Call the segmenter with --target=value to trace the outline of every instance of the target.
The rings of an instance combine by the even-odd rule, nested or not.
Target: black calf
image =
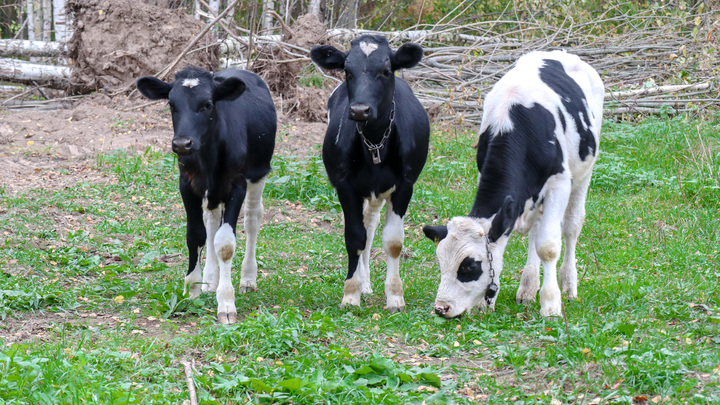
[[[395,76],[394,71],[415,66],[422,59],[422,49],[416,44],[405,44],[394,53],[384,37],[366,35],[353,40],[349,52],[343,52],[331,46],[319,46],[312,49],[310,58],[323,69],[344,70],[347,79],[334,91],[328,102],[329,122],[323,146],[323,159],[330,182],[336,188],[345,219],[345,239],[348,256],[348,274],[345,283],[342,304],[360,305],[361,293],[371,294],[369,271],[370,249],[383,204],[387,203],[383,236],[383,246],[387,254],[388,267],[385,288],[388,311],[395,311],[404,308],[403,285],[399,275],[399,258],[404,240],[403,219],[412,195],[413,186],[426,162],[429,138],[429,121],[426,113],[406,82]]]
[[[222,323],[234,323],[236,319],[235,297],[231,279],[231,264],[236,245],[235,230],[242,203],[247,198],[244,223],[247,236],[245,257],[242,263],[240,292],[256,289],[257,265],[255,257],[257,236],[263,216],[262,193],[273,153],[277,122],[275,109],[268,88],[260,77],[250,72],[231,69],[214,74],[199,68],[189,67],[177,73],[174,81],[170,83],[148,76],[139,79],[136,84],[141,93],[150,99],[168,99],[172,115],[174,134],[172,149],[178,155],[180,174],[180,189],[187,215],[187,241],[189,252],[189,267],[184,286],[190,287],[190,297],[196,297],[202,292],[216,292],[218,304],[218,320]],[[204,270],[200,271],[200,252],[207,241],[208,255]]]

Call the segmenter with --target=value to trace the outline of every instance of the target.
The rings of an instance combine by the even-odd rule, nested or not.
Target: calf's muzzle
[[[366,121],[369,119],[370,111],[370,106],[363,104],[356,104],[350,106],[349,119],[356,121]]]
[[[191,153],[192,149],[193,143],[192,139],[188,138],[174,138],[172,142],[172,151],[178,155],[187,155]]]
[[[438,315],[445,317],[447,317],[447,314],[450,309],[450,306],[444,303],[436,303],[434,307],[434,312]]]

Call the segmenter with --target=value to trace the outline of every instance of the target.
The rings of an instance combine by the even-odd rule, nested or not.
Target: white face
[[[485,293],[488,286],[491,282],[489,271],[490,265],[487,252],[486,235],[490,227],[490,220],[465,217],[455,217],[447,223],[448,235],[438,243],[436,251],[441,272],[441,279],[435,303],[435,313],[447,318],[455,317],[476,306],[485,307]],[[498,280],[502,266],[502,258],[504,247],[503,241],[490,244],[493,259],[492,264],[496,280]]]

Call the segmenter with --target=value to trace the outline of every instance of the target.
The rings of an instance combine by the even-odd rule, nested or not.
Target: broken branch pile
[[[409,40],[424,45],[425,56],[420,66],[400,73],[405,79],[412,82],[417,95],[425,105],[439,105],[444,113],[440,117],[480,122],[483,97],[522,54],[535,50],[551,50],[562,49],[576,54],[591,64],[602,75],[606,88],[607,114],[691,112],[720,105],[717,82],[717,73],[719,69],[716,17],[718,10],[701,11],[681,17],[672,17],[649,9],[645,13],[622,14],[594,20],[590,23],[576,24],[568,19],[562,25],[555,27],[539,22],[531,15],[519,22],[516,15],[501,15],[494,20],[479,21],[464,25],[448,24],[396,32],[333,29],[327,31],[325,41],[347,47],[352,38],[367,33],[387,36],[394,48]],[[294,62],[310,63],[307,49],[285,41],[281,36],[256,36],[227,39],[220,48],[227,65],[246,66],[250,43],[257,53],[250,58],[251,64],[286,64],[289,58]],[[260,50],[267,47],[280,49],[272,53],[274,61]],[[285,54],[285,60],[276,60],[279,53]]]

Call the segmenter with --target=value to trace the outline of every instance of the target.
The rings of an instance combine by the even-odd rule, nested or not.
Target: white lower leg
[[[202,276],[202,292],[216,292],[218,285],[218,262],[214,242],[216,233],[220,224],[221,219],[222,205],[212,210],[207,210],[207,200],[203,200],[203,218],[206,230],[207,257],[205,263]]]
[[[383,246],[387,256],[387,271],[385,284],[386,302],[386,308],[390,311],[395,311],[400,310],[405,307],[403,284],[399,274],[400,268],[400,257],[402,250],[404,239],[403,218],[396,214],[392,210],[392,204],[389,202],[386,211],[386,222],[383,231]]]
[[[266,179],[264,178],[255,183],[248,182],[245,204],[244,219],[244,224],[246,235],[246,249],[242,264],[241,271],[240,292],[249,292],[257,289],[257,262],[256,257],[257,237],[262,224],[264,209],[262,199],[262,194]]]
[[[366,231],[366,244],[363,253],[360,257],[360,264],[358,269],[359,273],[359,280],[361,284],[361,293],[368,295],[372,293],[370,274],[370,259],[372,244],[377,227],[379,223],[380,214],[384,201],[380,200],[366,200],[364,204],[363,216],[363,220]]]
[[[341,307],[347,305],[360,306],[361,300],[362,285],[359,274],[361,266],[361,258],[359,258],[357,267],[351,278],[345,280],[344,285],[344,291],[343,298],[341,302]],[[360,252],[360,256],[362,256],[362,252]]]
[[[557,280],[557,272],[556,267],[560,249],[560,239],[553,241],[549,241],[539,244],[538,251],[540,257],[542,261],[543,273],[543,282],[540,291],[540,295],[541,315],[546,316],[561,316],[561,295]]]
[[[565,246],[563,262],[560,268],[559,276],[562,283],[562,290],[566,295],[568,300],[573,300],[577,298],[577,275],[576,258],[575,254],[577,241],[581,232],[585,216],[585,205],[587,190],[589,186],[590,176],[588,175],[585,179],[579,180],[574,184],[567,206],[563,223],[563,235],[565,242]]]
[[[564,252],[563,261],[559,271],[559,275],[562,285],[562,292],[566,295],[568,300],[573,300],[577,298],[577,272],[575,250],[576,240],[566,238],[566,246]]]
[[[192,272],[186,275],[184,285],[183,295],[189,290],[189,297],[192,299],[196,298],[201,294],[202,280],[202,273],[200,265],[201,261],[202,248],[198,248],[198,256],[197,261],[194,268]]]
[[[530,230],[529,237],[529,241],[527,261],[522,273],[520,284],[516,296],[516,303],[520,303],[530,301],[535,301],[540,285],[539,273],[540,265],[540,257],[538,256],[535,244],[535,233],[534,228]]]
[[[218,304],[217,314],[220,323],[234,323],[236,319],[235,294],[231,277],[231,266],[236,244],[235,235],[230,225],[226,223],[221,226],[217,232],[214,239],[216,253],[219,260],[219,278],[216,296]]]

